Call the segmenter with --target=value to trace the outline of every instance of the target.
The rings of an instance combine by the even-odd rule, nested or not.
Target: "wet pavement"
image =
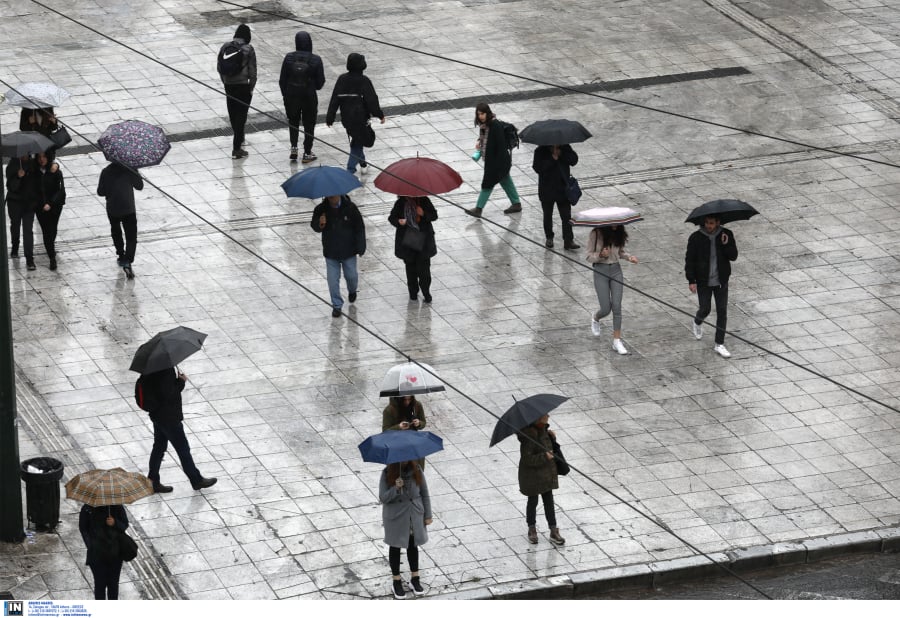
[[[185,423],[198,467],[219,483],[196,493],[169,457],[162,476],[176,491],[128,507],[142,554],[123,570],[122,598],[250,599],[387,597],[389,578],[376,489],[380,466],[360,462],[356,445],[381,427],[379,380],[405,354],[433,366],[449,390],[423,397],[429,428],[443,437],[446,450],[430,458],[427,473],[436,519],[422,554],[423,579],[433,595],[477,593],[492,586],[691,556],[690,549],[602,488],[607,488],[706,553],[871,530],[888,532],[900,525],[900,278],[897,257],[899,169],[843,155],[900,162],[900,16],[894,3],[850,0],[775,2],[647,2],[384,2],[264,2],[257,8],[447,57],[430,57],[217,2],[128,4],[101,13],[95,3],[77,1],[46,4],[217,89],[214,55],[242,17],[250,17],[260,69],[245,160],[231,161],[224,96],[32,3],[5,3],[1,30],[17,49],[0,60],[7,82],[54,81],[75,95],[57,111],[70,128],[93,140],[110,122],[137,117],[179,135],[163,164],[144,175],[181,205],[149,185],[138,197],[140,243],[132,282],[116,268],[103,205],[95,189],[104,158],[79,137],[60,157],[69,195],[60,224],[58,272],[38,253],[38,271],[26,272],[24,260],[9,260],[22,458],[46,454],[65,461],[67,474],[114,466],[146,472],[152,429],[132,398],[134,375],[126,369],[137,346],[156,332],[181,323],[210,334],[203,351],[186,361]],[[282,109],[276,75],[300,28],[309,30],[327,71],[320,113],[349,51],[362,52],[388,117],[367,157],[377,167],[417,153],[452,164],[465,181],[439,205],[432,305],[409,302],[387,215],[394,198],[374,189],[372,171],[353,196],[365,216],[369,249],[360,262],[360,297],[341,319],[331,318],[319,238],[307,228],[313,201],[285,198],[279,184],[299,167],[288,162],[287,131],[264,124]],[[593,132],[573,170],[586,192],[577,209],[616,204],[638,209],[646,219],[630,228],[630,249],[641,263],[625,265],[624,338],[628,357],[611,351],[608,322],[601,338],[591,336],[590,315],[598,303],[583,253],[546,250],[529,145],[513,153],[513,173],[525,210],[507,217],[502,191],[496,190],[480,222],[464,215],[479,190],[482,168],[469,158],[474,138],[472,99],[503,93],[493,110],[520,128],[545,117],[577,118]],[[562,480],[556,498],[565,547],[551,546],[539,513],[540,544],[528,545],[512,439],[488,449],[494,419],[517,398],[540,391],[572,397],[550,417],[567,457],[579,471]],[[731,278],[729,361],[714,355],[710,333],[696,342],[686,314],[696,307],[682,274],[688,211],[720,196],[747,200],[762,214],[731,226],[740,252]],[[88,598],[91,591],[74,503],[64,501],[59,529],[0,548],[0,589],[20,598]],[[344,164],[345,135],[319,124],[315,149],[322,164]],[[832,149],[828,153],[646,109],[658,108]],[[596,85],[595,95],[546,93],[547,84]],[[8,132],[17,122],[17,110],[3,106],[0,123]],[[502,74],[449,61],[488,65]]]

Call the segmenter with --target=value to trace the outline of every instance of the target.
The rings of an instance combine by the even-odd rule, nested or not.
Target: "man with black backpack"
[[[367,164],[363,148],[374,146],[375,134],[370,125],[370,118],[378,118],[382,124],[386,121],[372,82],[363,72],[367,67],[365,56],[357,53],[349,53],[346,64],[347,72],[339,76],[334,87],[326,116],[326,125],[331,128],[340,110],[341,122],[347,133],[350,140],[350,153],[347,164],[347,170],[351,173],[355,173],[359,164],[361,175],[367,172]]]
[[[302,163],[306,164],[318,159],[312,152],[315,126],[317,118],[318,102],[317,91],[321,89],[325,82],[324,68],[320,56],[312,53],[312,43],[310,35],[304,31],[298,31],[295,36],[296,51],[288,53],[283,60],[279,82],[289,126],[290,150],[290,161],[296,161],[298,157],[298,147],[299,128],[301,121],[304,133]]]
[[[227,97],[227,106],[230,123],[234,132],[232,158],[239,159],[249,155],[243,148],[248,109],[257,80],[257,68],[255,51],[250,43],[251,35],[249,26],[242,24],[237,27],[233,40],[223,45],[218,54],[217,66]]]

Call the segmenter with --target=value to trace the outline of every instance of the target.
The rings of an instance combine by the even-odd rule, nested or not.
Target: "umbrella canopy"
[[[344,195],[357,188],[362,186],[358,178],[344,168],[322,165],[305,169],[295,174],[285,181],[281,186],[288,197],[304,197],[314,199],[319,199],[327,196]]]
[[[93,506],[102,506],[130,504],[141,498],[154,494],[152,481],[147,477],[137,472],[128,472],[121,468],[115,468],[108,470],[95,469],[75,476],[66,483],[66,497]]]
[[[643,217],[636,211],[630,208],[624,207],[599,207],[575,213],[571,220],[571,224],[575,226],[602,227],[607,227],[627,224],[643,220]]]
[[[426,364],[415,364],[411,362],[397,365],[389,369],[382,381],[379,397],[393,397],[445,391],[445,386],[433,375],[434,369]]]
[[[461,177],[453,168],[442,162],[434,159],[418,157],[403,159],[391,164],[375,178],[374,183],[375,187],[383,191],[397,195],[404,196],[418,197],[449,192],[461,186],[463,181]]]
[[[170,148],[170,144],[162,128],[137,120],[129,120],[111,125],[99,136],[98,143],[107,160],[121,163],[134,169],[150,166],[159,165]]]
[[[191,355],[200,350],[207,335],[187,327],[179,326],[172,329],[158,333],[139,347],[129,369],[142,374],[148,374],[174,367]]]
[[[705,203],[692,211],[685,221],[687,223],[693,223],[699,225],[703,225],[705,217],[710,216],[717,216],[722,224],[740,220],[748,220],[753,216],[759,214],[753,207],[742,201],[731,199],[720,199]]]
[[[66,101],[72,95],[64,89],[51,83],[30,82],[21,84],[6,92],[6,100],[10,105],[33,109],[55,107]]]
[[[584,142],[593,136],[580,122],[562,119],[552,119],[534,122],[525,128],[519,133],[522,142],[538,145],[560,145]]]
[[[550,412],[570,398],[553,394],[542,393],[530,396],[518,401],[504,413],[495,426],[491,439],[490,446],[494,445],[520,430],[532,424],[546,414]]]
[[[2,147],[0,147],[0,155],[8,157],[18,157],[36,154],[43,152],[53,147],[54,143],[47,137],[35,131],[26,131],[22,132],[15,132],[2,136]]]
[[[420,459],[444,449],[442,439],[433,433],[426,431],[400,431],[392,430],[371,436],[358,445],[363,461],[375,463],[389,464]]]

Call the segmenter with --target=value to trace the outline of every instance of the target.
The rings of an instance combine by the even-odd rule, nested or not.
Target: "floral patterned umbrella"
[[[101,135],[98,142],[107,160],[118,162],[135,169],[159,164],[170,149],[170,144],[162,128],[137,120],[129,120],[109,126]]]

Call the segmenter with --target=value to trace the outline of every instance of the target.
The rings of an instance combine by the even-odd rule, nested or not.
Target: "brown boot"
[[[528,539],[531,544],[538,544],[538,537],[535,525],[528,528]]]
[[[551,529],[549,538],[551,542],[557,545],[565,545],[565,540],[560,534],[558,528],[555,527]]]

